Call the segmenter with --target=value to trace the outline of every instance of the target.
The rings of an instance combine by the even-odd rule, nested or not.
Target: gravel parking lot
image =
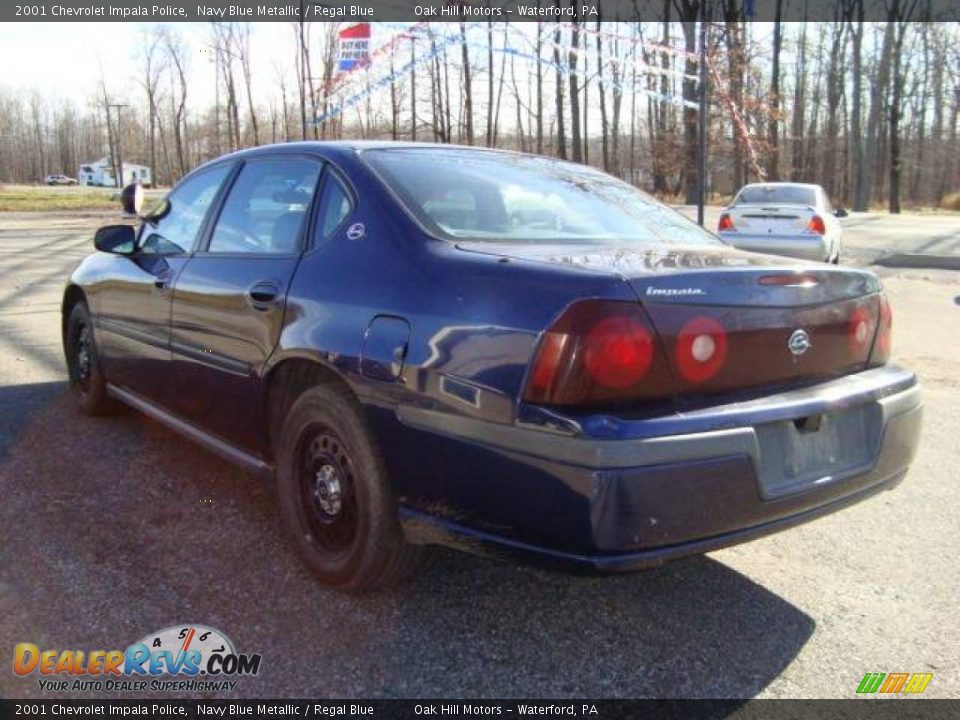
[[[91,248],[92,231],[108,214],[0,214],[0,581],[0,654],[8,668],[15,642],[61,649],[121,649],[148,633],[178,623],[198,623],[222,629],[241,652],[262,653],[262,671],[223,697],[852,697],[865,672],[934,672],[925,696],[960,698],[960,330],[960,272],[879,267],[894,305],[894,360],[917,370],[924,385],[926,416],[922,448],[913,470],[898,488],[845,511],[766,539],[644,573],[606,578],[571,577],[438,550],[419,579],[392,593],[357,599],[323,589],[307,574],[283,538],[272,496],[259,482],[134,412],[100,420],[82,417],[67,399],[59,332],[59,293],[70,270]],[[929,215],[892,217],[856,214],[847,219],[845,263],[867,264],[892,251],[960,254],[960,215]],[[0,671],[0,697],[42,697],[36,677],[22,679]]]

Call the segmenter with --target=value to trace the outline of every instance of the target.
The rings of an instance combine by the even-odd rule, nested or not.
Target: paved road
[[[565,576],[438,551],[419,580],[393,593],[357,599],[324,590],[305,572],[282,537],[272,497],[258,482],[133,412],[107,419],[83,418],[66,398],[59,337],[58,293],[68,271],[88,249],[93,220],[66,216],[39,220],[10,215],[0,218],[0,595],[0,661],[9,666],[13,642],[31,641],[45,648],[120,649],[155,629],[182,622],[206,623],[227,633],[241,651],[263,653],[262,675],[242,683],[232,696],[466,696],[851,697],[865,671],[935,672],[927,696],[960,698],[960,486],[957,469],[960,464],[960,273],[883,269],[896,312],[895,359],[917,369],[924,381],[928,416],[917,466],[899,488],[846,511],[767,539],[645,573],[601,579]],[[913,242],[931,242],[960,226],[958,217],[937,216],[893,221],[917,229]],[[42,696],[35,682],[0,671],[0,697]],[[864,223],[863,247],[880,249],[896,233],[885,219]]]

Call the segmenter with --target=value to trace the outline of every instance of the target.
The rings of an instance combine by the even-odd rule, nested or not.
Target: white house
[[[81,165],[77,176],[78,184],[108,187],[122,187],[131,183],[138,182],[145,186],[152,186],[152,177],[151,168],[147,166],[123,162],[123,177],[120,183],[115,182],[113,169],[110,159],[105,157],[95,162]]]

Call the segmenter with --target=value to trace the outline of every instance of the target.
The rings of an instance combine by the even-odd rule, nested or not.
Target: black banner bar
[[[621,21],[656,21],[664,19],[664,0],[569,0],[557,2],[529,0],[28,0],[21,2],[3,0],[0,4],[0,21],[82,22],[87,21],[177,22],[204,21],[285,22],[290,21],[329,22],[390,21],[399,22],[428,21],[448,22],[493,20],[515,22],[560,21],[567,19]],[[864,20],[960,21],[960,6],[953,0],[922,0],[909,4],[910,14],[905,18],[906,7],[899,7],[899,16],[891,17],[890,3],[885,0],[864,0]],[[792,0],[782,4],[782,20],[789,22],[841,20],[845,18],[852,4],[841,0]],[[766,22],[774,21],[777,5],[776,0],[738,0],[747,20]],[[720,0],[707,0],[707,20],[722,20],[725,3]],[[670,18],[678,19],[675,10]]]
[[[381,720],[440,718],[471,720],[478,718],[576,718],[603,720],[641,718],[645,720],[718,720],[723,717],[738,720],[818,720],[822,718],[860,720],[945,720],[959,716],[960,700],[878,699],[859,698],[847,700],[461,700],[242,700],[0,700],[0,719],[57,717],[84,718],[248,718],[254,720],[262,718],[367,718]]]

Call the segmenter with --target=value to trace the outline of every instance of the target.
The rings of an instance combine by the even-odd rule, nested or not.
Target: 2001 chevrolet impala
[[[916,375],[889,363],[892,313],[880,283],[871,273],[738,251],[630,186],[584,166],[518,154],[456,147],[386,143],[304,143],[259,148],[222,157],[189,174],[140,224],[100,228],[93,253],[71,275],[63,301],[63,336],[71,383],[85,412],[100,413],[121,400],[240,464],[275,479],[283,519],[307,564],[328,584],[354,591],[395,582],[414,566],[423,544],[434,543],[565,566],[607,571],[631,570],[757,537],[843,507],[900,481],[913,457],[922,420]],[[124,193],[132,210],[137,192]]]

